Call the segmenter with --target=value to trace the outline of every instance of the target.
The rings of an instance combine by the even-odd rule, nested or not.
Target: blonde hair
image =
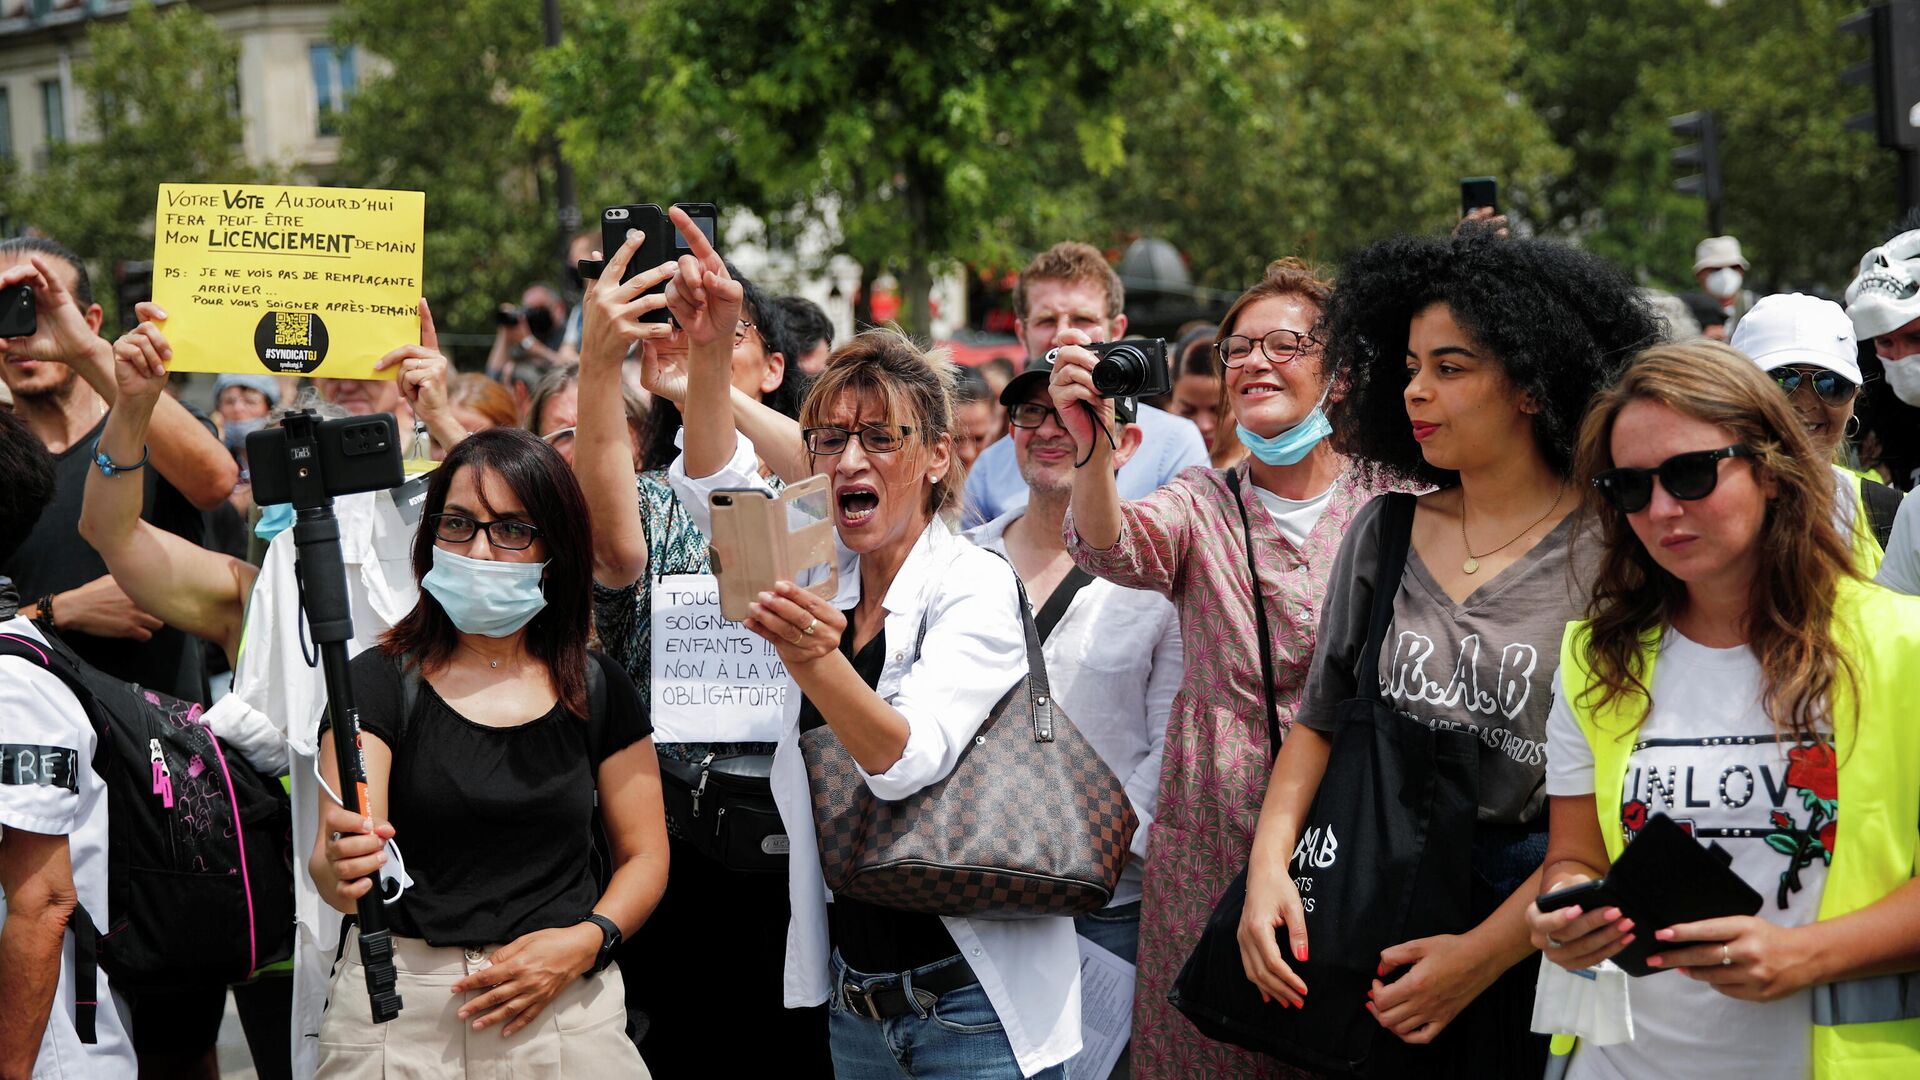
[[[1756,547],[1760,567],[1752,580],[1746,632],[1763,674],[1763,709],[1776,725],[1804,741],[1825,742],[1820,725],[1832,721],[1832,694],[1843,679],[1857,688],[1853,666],[1832,634],[1836,587],[1843,578],[1858,577],[1849,545],[1834,526],[1834,473],[1814,448],[1803,423],[1776,386],[1746,357],[1721,343],[1700,341],[1652,347],[1632,360],[1617,384],[1597,396],[1581,427],[1574,467],[1586,494],[1582,512],[1596,522],[1602,548],[1588,612],[1590,630],[1585,659],[1594,680],[1581,697],[1596,695],[1600,708],[1623,696],[1649,697],[1641,662],[1644,634],[1669,626],[1686,601],[1686,585],[1658,565],[1632,530],[1626,516],[1606,504],[1591,485],[1592,477],[1614,466],[1610,434],[1620,413],[1630,402],[1649,401],[1722,428],[1752,451],[1751,467],[1775,482]]]
[[[827,424],[827,415],[844,396],[878,401],[888,422],[913,429],[903,452],[922,454],[952,438],[957,370],[944,350],[922,350],[910,338],[892,329],[872,329],[860,334],[832,353],[810,386],[798,418],[803,429]],[[959,506],[964,491],[966,467],[957,454],[949,454],[948,468],[939,480],[931,482],[925,509],[932,515]]]

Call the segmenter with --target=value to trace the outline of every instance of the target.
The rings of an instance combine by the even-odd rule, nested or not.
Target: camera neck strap
[[[1269,741],[1269,761],[1276,757],[1281,743],[1281,733],[1276,703],[1272,691],[1272,649],[1255,554],[1246,495],[1243,491],[1239,467],[1222,470],[1224,481],[1232,494],[1242,522],[1245,550],[1261,670],[1259,691],[1265,708]]]

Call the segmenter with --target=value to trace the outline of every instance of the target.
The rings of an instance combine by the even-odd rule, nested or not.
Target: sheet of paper
[[[1108,1077],[1129,1042],[1135,983],[1135,966],[1085,937],[1079,937],[1083,1039],[1082,1050],[1070,1061],[1068,1076],[1102,1080]]]
[[[173,370],[374,379],[373,363],[397,346],[419,342],[425,195],[421,192],[235,184],[160,184],[156,210],[152,299],[169,314],[163,327],[173,350]]]
[[[663,576],[652,585],[651,697],[655,740],[661,743],[702,742],[777,742],[783,729],[785,697],[791,684],[774,646],[721,614],[717,579],[708,573]]]

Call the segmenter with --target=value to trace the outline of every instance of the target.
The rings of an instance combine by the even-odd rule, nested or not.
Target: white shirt
[[[1825,827],[1846,811],[1816,797],[1792,757],[1807,751],[1772,739],[1776,729],[1761,708],[1762,672],[1750,648],[1708,649],[1670,630],[1661,646],[1650,687],[1653,705],[1636,738],[1620,794],[1621,818],[1601,825],[1613,829],[1655,813],[1664,813],[1706,842],[1718,843],[1732,855],[1731,867],[1765,899],[1758,916],[1787,928],[1815,922],[1826,879],[1826,857],[1814,848],[1790,885],[1795,835],[1832,836]],[[1807,989],[1767,1004],[1739,1001],[1677,973],[1665,972],[1627,980],[1635,1037],[1630,1043],[1580,1047],[1572,1060],[1568,1080],[1635,1080],[1659,1075],[1708,1080],[1812,1076],[1812,995]],[[1548,722],[1547,792],[1553,797],[1595,793],[1594,755],[1565,701],[1567,689],[1562,683]],[[1728,744],[1727,736],[1764,738]]]
[[[79,700],[59,677],[23,658],[0,658],[0,751],[14,758],[32,753],[36,765],[49,756],[71,751],[67,764],[51,777],[44,768],[11,768],[0,774],[0,829],[66,837],[77,899],[103,931],[109,920],[107,881],[108,802],[104,782],[91,766],[97,737]],[[32,1075],[37,1080],[134,1077],[137,1068],[118,997],[104,969],[98,972],[96,1043],[82,1044],[75,1029],[74,936],[70,931],[64,938],[59,976]],[[16,617],[0,623],[0,632],[44,645],[46,640],[27,618]],[[18,973],[0,973],[0,997],[16,993]],[[4,896],[0,894],[0,925],[5,921]]]
[[[1887,588],[1910,595],[1920,595],[1920,499],[1903,497],[1876,581]]]
[[[1127,463],[1118,470],[1117,483],[1120,499],[1131,500],[1147,496],[1189,467],[1211,465],[1207,449],[1197,427],[1189,420],[1141,403],[1136,421],[1143,434],[1143,443]],[[963,502],[963,523],[969,529],[1026,506],[1029,490],[1016,461],[1010,434],[985,447],[968,471]]]
[[[1123,783],[1140,823],[1131,843],[1132,854],[1109,907],[1140,900],[1150,827],[1154,816],[1166,728],[1174,697],[1184,673],[1183,645],[1175,605],[1155,592],[1125,588],[1096,577],[1076,594],[1042,646],[1051,690],[1069,719]],[[974,543],[1007,557],[1004,532],[1026,512],[1018,509],[966,534]]]
[[[908,739],[900,759],[883,774],[861,773],[875,797],[897,801],[946,777],[998,700],[1026,673],[1027,665],[1013,572],[1006,562],[971,545],[936,520],[923,531],[887,590],[884,631],[889,650],[875,691],[908,721]],[[1024,1076],[1071,1059],[1081,1047],[1079,955],[1073,921],[1067,917],[991,920],[941,918],[990,1000]],[[821,1005],[831,992],[828,893],[820,865],[808,783],[798,744],[801,693],[786,696],[784,732],[777,744],[771,776],[773,794],[790,839],[789,887],[792,912],[785,959],[784,1000],[788,1008]],[[760,475],[757,455],[748,439],[738,437],[733,458],[713,476],[690,479],[681,455],[669,468],[669,481],[701,531],[710,534],[709,492],[724,488],[769,488]],[[859,556],[837,545],[837,609],[848,610],[860,601]],[[918,656],[906,645],[917,638],[925,614],[926,636]]]
[[[273,539],[248,604],[245,633],[231,692],[204,714],[213,730],[263,771],[289,773],[293,816],[296,938],[292,1046],[294,1080],[309,1080],[318,1065],[318,1036],[342,916],[321,899],[307,869],[305,854],[318,830],[318,793],[314,765],[318,726],[328,698],[321,666],[309,666],[303,653],[318,657],[299,610],[294,531],[291,527]],[[354,636],[346,645],[349,658],[374,645],[383,633],[413,609],[418,593],[410,559],[419,506],[404,514],[388,491],[343,496],[335,500]],[[425,490],[404,485],[395,490],[417,496]]]
[[[1275,525],[1295,547],[1304,547],[1307,538],[1330,503],[1334,489],[1338,486],[1337,481],[1320,494],[1306,500],[1295,500],[1282,497],[1256,484],[1253,489]]]

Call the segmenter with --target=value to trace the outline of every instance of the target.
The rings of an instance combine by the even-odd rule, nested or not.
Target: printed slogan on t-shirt
[[[164,328],[172,348],[174,370],[372,379],[374,362],[397,346],[418,343],[425,199],[423,192],[226,184],[162,184],[155,217],[154,302],[169,314]]]

